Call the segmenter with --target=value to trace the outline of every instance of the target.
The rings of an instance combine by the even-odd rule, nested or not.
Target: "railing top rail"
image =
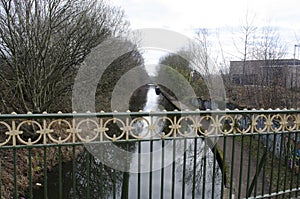
[[[126,111],[128,112],[93,112],[79,113],[75,112],[71,113],[60,113],[62,112],[54,113],[35,113],[19,114],[15,113],[7,114],[0,114],[0,119],[16,119],[47,118],[54,118],[58,119],[69,118],[86,118],[95,117],[99,118],[104,117],[102,118],[109,117],[117,117],[128,116],[136,117],[159,116],[166,116],[170,115],[175,116],[198,115],[217,114],[226,114],[230,115],[239,114],[300,114],[300,109],[255,109],[247,110],[249,109],[239,110],[238,109],[232,110],[227,109],[223,110],[215,109],[217,110],[196,110],[192,111],[192,110],[179,111],[175,110],[173,111],[152,111],[148,112],[144,111],[134,112]]]
[[[89,112],[85,113],[52,113],[34,114],[30,113],[26,114],[0,114],[0,147],[7,145],[15,146],[19,145],[50,144],[54,143],[61,144],[68,143],[101,141],[108,140],[114,141],[121,140],[152,138],[157,136],[163,139],[173,137],[207,136],[236,134],[257,133],[285,132],[300,131],[300,110],[288,109],[265,110],[261,109],[259,110],[212,110],[180,111],[144,112],[105,112],[93,113]],[[164,132],[161,132],[162,125],[166,125]]]

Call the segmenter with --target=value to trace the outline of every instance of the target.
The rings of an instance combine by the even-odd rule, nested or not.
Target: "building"
[[[236,61],[230,61],[230,73],[229,71],[231,82],[236,85],[259,85],[263,86],[276,85],[285,87],[290,88],[300,87],[300,60],[296,59],[280,59],[276,60],[258,60]]]

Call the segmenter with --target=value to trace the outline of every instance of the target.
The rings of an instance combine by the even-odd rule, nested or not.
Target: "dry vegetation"
[[[267,109],[271,108],[274,109],[281,108],[279,109],[288,108],[296,108],[300,107],[300,101],[296,99],[300,99],[300,91],[292,90],[277,86],[278,87],[260,87],[253,85],[251,86],[231,86],[229,90],[228,88],[226,93],[229,100],[231,102],[245,108],[251,109],[255,108],[256,109],[260,109],[262,108]]]

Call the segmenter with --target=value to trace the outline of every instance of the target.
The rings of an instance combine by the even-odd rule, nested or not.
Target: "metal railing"
[[[279,197],[287,198],[298,197],[300,193],[300,174],[299,170],[300,154],[299,130],[300,124],[300,110],[216,110],[198,111],[146,112],[81,113],[33,114],[0,114],[0,187],[0,198],[137,198],[268,198]],[[116,148],[129,153],[118,154]]]

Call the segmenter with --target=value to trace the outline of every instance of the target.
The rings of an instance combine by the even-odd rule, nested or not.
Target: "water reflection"
[[[155,140],[138,142],[113,144],[120,148],[132,152],[131,157],[122,157],[112,150],[111,143],[102,143],[100,148],[98,143],[95,147],[91,144],[88,151],[84,149],[82,153],[77,156],[74,161],[62,164],[62,190],[63,198],[144,198],[159,198],[162,196],[166,198],[182,198],[183,195],[186,198],[200,198],[204,193],[206,198],[212,198],[212,191],[214,190],[214,198],[220,198],[221,182],[222,177],[221,171],[211,151],[201,138],[194,139],[160,140],[160,139]],[[150,87],[147,94],[147,101],[143,111],[156,111],[165,109],[160,96],[156,95],[154,87]],[[48,175],[48,199],[54,199],[58,198],[59,188],[59,173],[57,168]],[[95,154],[99,154],[112,164],[122,167],[128,167],[130,172],[124,172],[110,168],[88,152]],[[146,124],[143,120],[137,123],[137,132],[144,133]],[[44,189],[35,190],[34,198],[44,198]],[[161,124],[162,131],[165,124]]]
[[[129,198],[138,198],[139,195],[142,198],[159,198],[162,196],[166,198],[182,198],[183,194],[187,198],[200,198],[204,192],[205,194],[205,198],[211,198],[213,188],[215,193],[213,198],[220,198],[221,182],[222,178],[220,169],[210,149],[205,144],[203,140],[199,139],[181,139],[177,140],[172,140],[145,142],[139,145],[136,145],[137,151],[141,151],[141,156],[138,158],[134,157],[131,161],[131,166],[140,163],[141,167],[138,171],[142,173],[131,173],[129,179]],[[150,88],[148,92],[147,102],[144,111],[159,111],[162,106],[159,106],[159,97],[155,95],[154,88]],[[130,170],[135,171],[136,168]]]
[[[157,156],[156,155],[150,156],[148,160],[141,158],[141,167],[147,167],[161,166],[161,169],[151,171],[142,173],[131,173],[129,180],[129,198],[138,198],[139,193],[141,198],[158,198],[162,195],[167,198],[182,198],[182,194],[187,198],[192,198],[192,196],[199,198],[202,196],[204,189],[205,198],[212,198],[212,190],[213,188],[215,193],[214,198],[220,198],[221,182],[222,178],[219,166],[213,156],[212,152],[208,148],[204,149],[204,142],[199,139],[193,139],[189,140],[185,140],[165,141],[164,145],[170,145],[171,150],[165,148],[164,152],[160,151],[161,154]],[[142,151],[151,150],[151,143],[143,143],[141,147]],[[152,143],[153,151],[155,147],[162,148],[163,142],[161,140],[156,142]],[[186,150],[186,153],[181,153],[177,155],[179,149]],[[170,160],[175,161],[170,164],[164,166],[162,163],[170,162]],[[213,173],[213,169],[215,169],[215,173]]]

